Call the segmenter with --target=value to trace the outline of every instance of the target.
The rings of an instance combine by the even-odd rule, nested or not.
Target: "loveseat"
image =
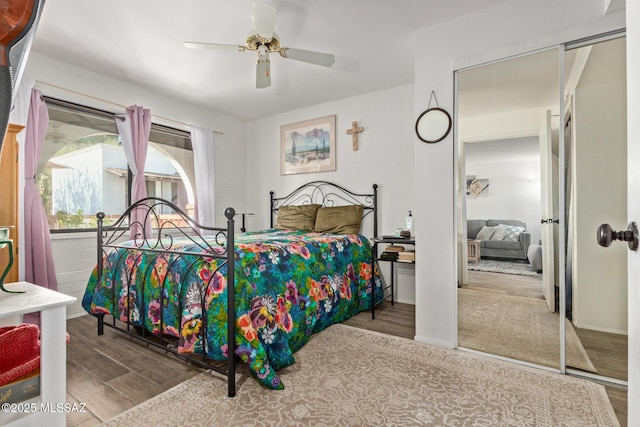
[[[527,261],[527,255],[528,249],[531,243],[531,234],[526,231],[526,223],[516,220],[500,220],[492,219],[488,220],[472,219],[467,221],[467,238],[470,240],[478,240],[480,249],[481,258],[517,260]]]

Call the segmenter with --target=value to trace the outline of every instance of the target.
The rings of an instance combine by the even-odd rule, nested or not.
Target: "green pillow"
[[[315,222],[315,226],[313,230],[317,232],[339,234],[357,234],[360,232],[363,210],[363,205],[350,205],[348,206],[326,207],[322,207],[318,210]]]
[[[281,229],[313,231],[316,219],[316,214],[321,205],[317,204],[309,204],[307,205],[291,205],[283,206],[278,209],[278,215],[276,221],[275,228]]]

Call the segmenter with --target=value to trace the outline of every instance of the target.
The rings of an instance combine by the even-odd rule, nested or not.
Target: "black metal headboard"
[[[299,187],[283,197],[274,197],[274,191],[270,191],[270,227],[274,228],[275,218],[280,206],[293,205],[318,204],[324,206],[335,206],[356,204],[363,206],[363,219],[367,216],[373,214],[373,236],[377,236],[378,217],[377,206],[377,194],[378,184],[373,184],[372,189],[372,193],[366,194],[356,193],[336,184],[326,181],[312,181]]]

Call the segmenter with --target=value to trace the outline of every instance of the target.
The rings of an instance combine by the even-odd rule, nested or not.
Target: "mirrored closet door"
[[[551,49],[457,72],[459,187],[458,196],[459,264],[458,313],[458,347],[560,370],[561,332],[557,297],[558,275],[558,224],[552,220],[557,217],[558,148],[560,49]],[[469,258],[468,251],[476,246],[480,259]]]
[[[626,229],[626,89],[624,37],[610,37],[529,54],[456,72],[458,181],[458,347],[527,364],[622,382],[626,381],[626,251],[626,246],[602,248],[596,242],[596,228],[603,223],[610,223],[615,230]]]

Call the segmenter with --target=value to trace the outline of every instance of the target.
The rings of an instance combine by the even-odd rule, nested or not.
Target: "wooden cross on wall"
[[[352,139],[353,151],[357,151],[358,149],[358,133],[362,132],[364,131],[363,127],[358,127],[357,125],[357,121],[353,121],[352,124],[352,128],[347,130],[346,133],[352,135]]]

